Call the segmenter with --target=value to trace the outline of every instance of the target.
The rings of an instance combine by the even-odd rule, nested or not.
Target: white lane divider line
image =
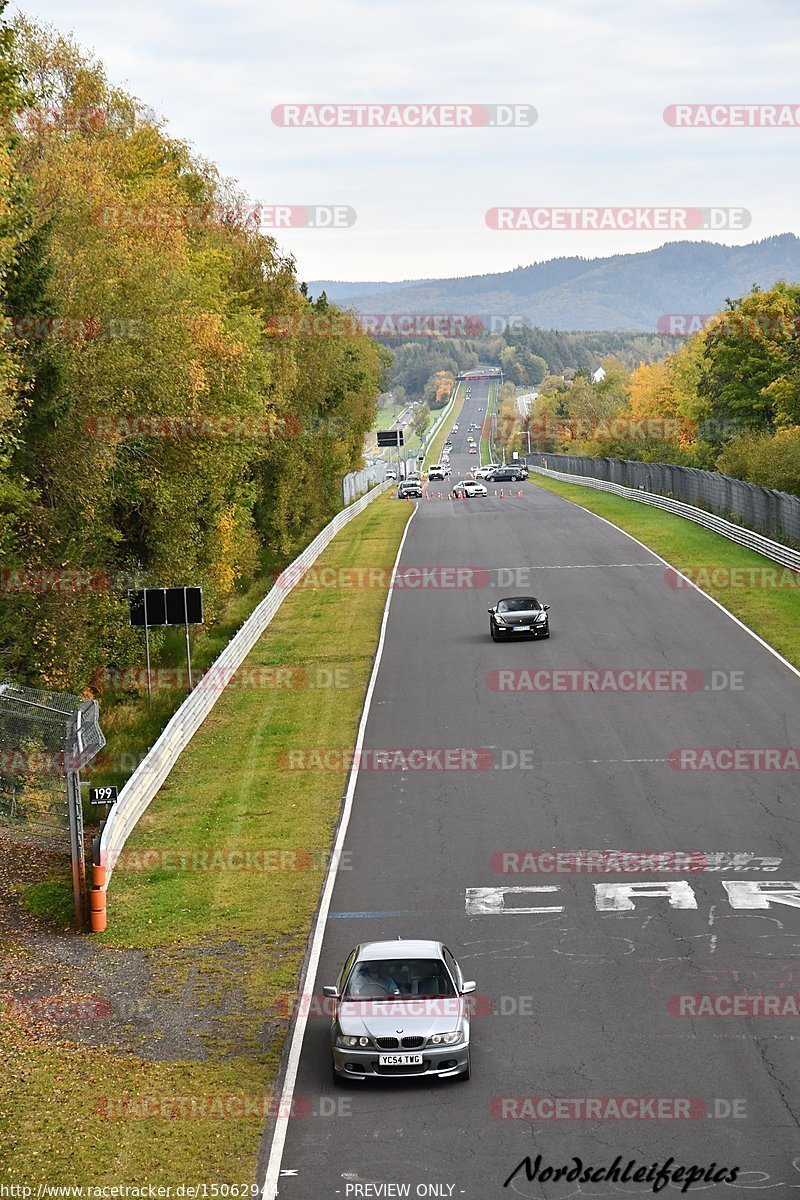
[[[528,571],[572,569],[594,569],[617,568],[648,567],[658,567],[662,564],[658,562],[631,562],[629,563],[599,563],[577,564],[542,564],[487,568],[490,572],[523,570]]]
[[[611,758],[607,759],[569,760],[542,760],[541,766],[552,765],[576,765],[599,764],[626,764],[649,763],[664,763],[668,762],[668,758]]]
[[[403,532],[390,580],[375,657],[356,738],[353,760],[343,804],[341,817],[323,888],[300,996],[311,996],[314,988],[338,866],[347,832],[358,775],[358,763],[363,743],[373,695],[384,648],[389,613],[395,590],[394,586],[397,570],[409,528],[417,510],[415,506]],[[291,1039],[281,1097],[275,1124],[261,1200],[276,1200],[282,1156],[288,1130],[289,1117],[310,1005],[301,1003],[298,1008]]]

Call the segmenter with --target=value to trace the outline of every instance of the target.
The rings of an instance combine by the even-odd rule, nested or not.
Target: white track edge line
[[[327,871],[301,991],[304,996],[315,982],[336,875],[336,871],[349,823],[358,773],[358,753],[362,748],[373,694],[382,657],[390,608],[394,592],[393,585],[407,534],[417,509],[416,504],[403,532],[392,572],[372,671],[366,693],[354,749],[355,753],[349,777],[336,839]],[[280,1172],[289,1119],[288,1113],[293,1095],[308,1016],[308,1005],[301,1005],[294,1026],[262,1193],[262,1200],[273,1200],[277,1195]]]
[[[573,500],[562,496],[566,500],[629,538],[652,555],[681,578],[702,596],[713,604],[785,666],[796,676],[800,679],[800,670],[785,658],[780,652],[737,617],[719,601],[701,588],[678,569],[651,548],[631,534],[613,522]]]

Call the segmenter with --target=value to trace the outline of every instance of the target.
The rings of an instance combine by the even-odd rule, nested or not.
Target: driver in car
[[[361,965],[358,975],[354,982],[354,990],[356,994],[366,994],[374,997],[377,990],[381,990],[387,995],[400,995],[400,990],[395,981],[380,971],[379,964],[375,962]]]

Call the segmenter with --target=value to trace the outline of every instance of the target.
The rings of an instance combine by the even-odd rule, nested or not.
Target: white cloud
[[[139,0],[136,6],[99,0],[73,0],[66,15],[62,0],[30,0],[22,10],[74,34],[104,60],[110,75],[170,119],[170,128],[262,202],[351,204],[358,212],[358,223],[346,232],[303,231],[281,236],[281,244],[296,254],[302,277],[398,278],[493,271],[564,254],[592,255],[651,248],[665,238],[647,234],[498,233],[485,228],[484,212],[495,204],[647,204],[742,205],[754,214],[749,230],[720,238],[738,243],[796,227],[798,130],[678,130],[663,125],[662,110],[672,101],[800,101],[796,68],[800,12],[781,0],[747,4],[733,0],[674,0],[668,7],[643,4],[638,0],[567,0],[504,0],[489,6],[482,0],[300,0],[277,7],[255,0]],[[290,130],[271,125],[272,105],[299,100],[345,102],[419,100],[532,103],[540,113],[533,130]]]

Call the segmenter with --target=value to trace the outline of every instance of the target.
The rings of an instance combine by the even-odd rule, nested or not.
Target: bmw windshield
[[[388,960],[363,960],[355,965],[349,976],[342,996],[342,1000],[379,999],[383,998],[404,999],[455,997],[457,993],[450,975],[443,961],[435,959]]]

